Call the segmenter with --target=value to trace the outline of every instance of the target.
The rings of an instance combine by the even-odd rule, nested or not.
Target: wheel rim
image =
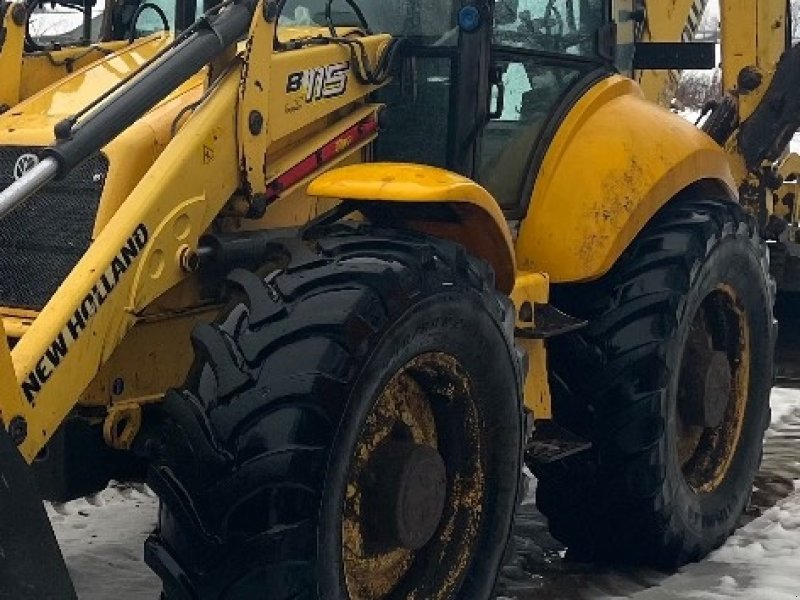
[[[477,410],[468,376],[456,359],[444,353],[431,353],[417,356],[396,373],[383,389],[364,423],[352,456],[343,508],[342,535],[342,559],[347,590],[351,600],[375,600],[397,596],[402,597],[449,598],[457,588],[470,562],[482,515],[484,482]]]
[[[746,316],[734,290],[727,286],[720,286],[706,298],[698,309],[690,328],[681,364],[677,398],[677,432],[676,441],[678,462],[686,482],[696,493],[710,493],[717,489],[725,479],[737,450],[742,430],[747,403],[750,371],[750,334]]]

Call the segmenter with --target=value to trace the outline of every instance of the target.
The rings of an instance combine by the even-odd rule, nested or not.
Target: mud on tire
[[[192,337],[197,358],[184,388],[169,392],[161,409],[167,427],[160,439],[162,458],[149,477],[161,500],[159,530],[146,543],[146,561],[163,578],[165,598],[395,598],[413,593],[426,598],[489,598],[510,531],[521,466],[521,370],[513,342],[513,308],[494,290],[490,269],[455,245],[409,234],[361,227],[340,226],[310,241],[286,240],[286,267],[264,276],[240,270],[230,275],[236,293],[215,324],[198,326]],[[398,471],[443,477],[443,496],[432,492],[419,502],[383,474]],[[425,512],[428,530],[408,528],[400,515],[404,510]],[[439,523],[427,513],[437,510],[437,502],[443,503]],[[419,482],[412,477],[403,480],[410,489]]]
[[[562,425],[592,440],[594,448],[586,455],[534,469],[538,477],[537,504],[548,519],[552,534],[567,545],[574,558],[673,566],[698,559],[722,543],[732,531],[748,501],[761,454],[763,433],[768,422],[775,326],[773,316],[774,286],[768,274],[766,251],[753,222],[736,203],[684,197],[663,209],[637,238],[609,275],[596,283],[555,288],[553,302],[563,310],[591,321],[588,329],[553,341],[549,347],[555,415]]]

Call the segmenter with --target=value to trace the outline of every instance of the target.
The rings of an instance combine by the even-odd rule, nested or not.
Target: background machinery
[[[673,71],[706,63],[708,48],[679,43],[704,3],[579,0],[416,1],[228,0],[214,7],[186,0],[175,3],[107,4],[97,40],[88,32],[62,49],[25,47],[24,22],[33,7],[4,3],[0,64],[16,70],[0,87],[7,108],[0,117],[0,309],[8,347],[0,350],[2,511],[17,518],[0,524],[0,587],[11,597],[66,597],[70,586],[38,499],[68,499],[103,488],[110,477],[145,478],[161,498],[159,526],[146,544],[145,558],[163,580],[166,598],[487,598],[503,557],[519,493],[522,455],[539,477],[537,502],[575,557],[674,565],[699,558],[728,537],[747,502],[760,458],[773,375],[774,293],[766,246],[776,162],[797,126],[789,93],[796,62],[786,50],[784,1],[724,2],[728,63],[727,96],[706,122],[706,134],[658,105]],[[147,10],[178,33],[168,36],[136,24]],[[67,52],[73,67],[54,67],[56,52]]]

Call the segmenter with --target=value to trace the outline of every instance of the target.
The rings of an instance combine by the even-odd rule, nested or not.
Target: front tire
[[[539,479],[537,504],[549,520],[552,534],[566,544],[575,558],[643,563],[670,567],[699,559],[722,543],[733,530],[748,501],[761,456],[763,432],[768,422],[775,332],[773,314],[774,286],[769,276],[765,248],[755,226],[738,205],[724,201],[681,198],[662,210],[637,238],[609,275],[594,284],[556,288],[553,301],[567,312],[590,320],[588,329],[552,342],[550,356],[556,417],[565,426],[593,441],[592,452],[556,465],[540,465],[534,468]]]
[[[493,290],[489,268],[454,245],[404,233],[342,227],[309,243],[288,242],[289,264],[264,279],[240,270],[231,277],[241,290],[213,325],[198,327],[193,337],[197,358],[185,388],[167,394],[163,458],[150,479],[161,500],[159,531],[147,541],[146,560],[163,579],[166,598],[286,599],[489,598],[511,528],[520,473],[522,433],[520,369],[513,343],[513,308]]]

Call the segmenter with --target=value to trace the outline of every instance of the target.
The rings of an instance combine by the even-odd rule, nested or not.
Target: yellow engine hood
[[[158,34],[138,41],[113,54],[67,76],[28,99],[16,105],[9,111],[0,116],[0,145],[46,146],[54,142],[53,128],[61,120],[77,113],[101,95],[136,71],[172,39],[167,36]],[[202,77],[198,76],[188,82],[159,104],[159,108],[202,84]],[[142,120],[148,122],[149,115]],[[153,112],[159,112],[157,107]]]

